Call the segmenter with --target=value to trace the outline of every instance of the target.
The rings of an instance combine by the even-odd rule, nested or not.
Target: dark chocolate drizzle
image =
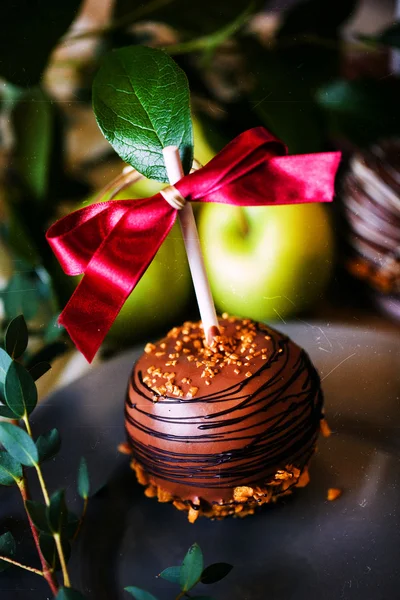
[[[243,379],[222,390],[193,398],[160,397],[157,403],[153,402],[154,392],[144,383],[139,361],[132,374],[125,409],[126,423],[129,430],[128,437],[134,456],[151,478],[172,484],[218,491],[240,485],[260,485],[288,464],[301,469],[307,464],[314,451],[322,413],[323,398],[320,386],[320,379],[307,354],[285,336],[269,328],[272,350],[267,361],[249,378]],[[190,414],[180,415],[180,406],[190,404]],[[171,412],[162,411],[166,406]],[[208,407],[204,415],[204,404]]]

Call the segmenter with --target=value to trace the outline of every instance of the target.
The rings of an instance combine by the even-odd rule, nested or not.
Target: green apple
[[[124,346],[160,331],[166,330],[169,326],[181,322],[193,291],[184,245],[178,223],[173,228],[157,253],[153,261],[140,281],[127,300],[106,337],[111,344]],[[166,185],[152,180],[143,179],[116,195],[116,199],[126,199],[146,197],[154,195]],[[193,123],[195,148],[194,152],[197,159],[203,164],[209,161],[215,154],[203,135],[202,124],[194,117]],[[92,203],[95,198],[91,198],[87,204]]]
[[[318,204],[309,204],[285,206],[251,207],[242,208],[218,204],[209,204],[202,209],[199,222],[199,231],[207,270],[215,302],[219,311],[250,318],[257,321],[268,321],[288,317],[304,309],[321,297],[330,278],[333,260],[333,237],[329,220],[324,207]]]
[[[126,346],[137,340],[142,339],[159,331],[163,333],[170,326],[182,320],[184,312],[188,305],[192,292],[191,278],[180,228],[177,222],[159,249],[155,257],[145,273],[127,300],[110,330],[107,337],[108,341],[114,345]],[[117,199],[124,199],[140,197],[137,193],[137,184],[118,194]]]

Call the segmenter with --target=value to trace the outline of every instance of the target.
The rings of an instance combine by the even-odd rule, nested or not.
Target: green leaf
[[[183,561],[181,569],[180,579],[180,583],[182,591],[189,591],[200,579],[203,569],[203,555],[199,546],[196,542],[189,549]]]
[[[36,287],[31,278],[20,272],[16,272],[8,282],[7,286],[1,293],[6,319],[12,319],[18,316],[19,314],[23,314],[28,322],[36,315],[39,307],[39,299]]]
[[[164,163],[162,151],[164,147],[172,145],[178,146],[185,174],[190,173],[193,157],[193,138],[190,111],[189,89],[186,75],[167,54],[159,50],[141,46],[134,46],[119,49],[109,54],[104,61],[95,79],[93,87],[93,107],[100,129],[122,159],[148,178],[163,182],[169,182]]]
[[[87,598],[82,593],[78,591],[71,588],[66,588],[62,587],[64,588],[60,588],[58,593],[56,597],[56,600],[84,600]]]
[[[124,590],[131,594],[135,599],[136,600],[158,600],[155,596],[148,592],[142,589],[135,586],[129,586],[124,588]]]
[[[14,484],[21,480],[23,475],[22,470],[21,464],[17,461],[5,451],[0,451],[0,485],[4,485],[9,486]]]
[[[23,0],[14,0],[2,3],[0,26],[0,73],[6,80],[21,86],[30,87],[38,83],[47,64],[51,52],[58,42],[60,38],[67,30],[77,13],[82,0],[71,0],[60,2],[54,2],[54,0],[40,0],[40,2],[27,2]]]
[[[79,496],[86,500],[89,496],[90,490],[90,483],[87,465],[86,460],[82,456],[80,463],[78,471],[78,480],[77,485]]]
[[[63,531],[63,535],[69,540],[73,540],[75,534],[80,522],[80,520],[75,514],[68,510],[67,521],[64,526]]]
[[[0,555],[4,556],[8,558],[14,558],[16,551],[16,544],[14,538],[10,532],[6,532],[6,533],[0,536]],[[4,571],[11,566],[9,563],[0,560],[0,572]]]
[[[316,94],[316,99],[319,105],[325,112],[330,127],[334,134],[346,137],[358,144],[366,145],[380,137],[398,135],[400,131],[400,122],[398,118],[398,100],[400,89],[400,82],[397,80],[382,82],[371,79],[343,80],[339,79],[319,88]]]
[[[170,582],[179,584],[180,582],[181,567],[179,566],[173,566],[167,568],[160,573],[159,576],[160,577]]]
[[[59,339],[65,330],[62,326],[58,325],[59,314],[53,317],[47,325],[44,337],[44,341],[49,344]]]
[[[32,199],[39,202],[44,200],[47,192],[51,157],[51,151],[53,116],[53,107],[50,98],[39,88],[34,88],[26,91],[20,98],[13,111],[12,116],[15,137],[14,164],[24,188]]]
[[[11,357],[1,348],[0,349],[0,398],[3,397],[4,391],[4,384],[6,376],[7,371],[12,361]]]
[[[39,459],[40,463],[53,457],[57,454],[60,449],[61,445],[61,438],[58,430],[55,428],[38,437],[36,442],[36,446],[38,451]]]
[[[27,347],[28,343],[28,329],[23,315],[19,315],[10,322],[5,333],[5,347],[8,354],[14,359],[18,359],[23,354]]]
[[[17,417],[21,418],[26,414],[30,414],[36,406],[38,397],[35,383],[29,372],[19,363],[13,361],[7,372],[5,383],[5,400],[8,406],[14,413]]]
[[[6,422],[0,422],[0,443],[2,443],[5,449],[18,461],[24,465],[29,466],[33,466],[38,463],[38,452],[35,444],[33,441],[25,431],[16,425]]]
[[[201,575],[201,583],[206,584],[212,584],[217,582],[221,580],[227,576],[233,568],[231,564],[221,562],[210,565],[204,569]]]
[[[64,526],[67,523],[68,513],[65,501],[65,490],[59,490],[52,495],[50,499],[50,504],[47,510],[47,518],[50,528],[53,533],[61,534]]]
[[[56,571],[61,570],[58,553],[54,538],[53,536],[45,533],[40,533],[39,538],[39,542],[42,553],[45,558],[47,563]],[[61,541],[64,554],[66,561],[68,562],[71,552],[71,547],[68,541],[63,537],[62,537]]]
[[[202,0],[204,2],[192,3],[189,11],[187,0],[171,0],[162,2],[154,0],[134,5],[131,0],[117,0],[114,4],[114,22],[125,27],[139,20],[150,19],[159,23],[166,23],[180,32],[186,32],[191,36],[208,34],[222,27],[232,20],[242,11],[248,7],[248,0],[232,0],[228,1]],[[254,7],[254,11],[262,9],[265,3],[263,0],[257,0]]]
[[[0,417],[16,420],[16,416],[12,410],[7,407],[9,406],[1,405],[0,406]]]
[[[42,532],[50,535],[51,531],[48,521],[47,514],[47,506],[38,502],[31,500],[27,500],[25,504],[30,517],[34,524],[37,529]]]
[[[44,361],[37,363],[32,367],[28,370],[34,380],[35,381],[36,381],[40,378],[52,368],[50,364],[47,362]]]
[[[396,48],[400,48],[400,22],[395,22],[388,28],[383,31],[377,35],[372,36],[360,35],[358,36],[362,41],[375,43]]]

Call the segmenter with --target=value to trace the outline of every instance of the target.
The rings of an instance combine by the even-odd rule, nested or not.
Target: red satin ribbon
[[[177,211],[169,205],[161,195],[157,194],[150,198],[99,203],[81,209],[56,222],[48,231],[46,236],[64,271],[70,275],[85,274],[59,318],[59,323],[64,325],[78,349],[91,361],[124,303],[144,273],[175,222]],[[244,132],[231,142],[203,168],[182,178],[175,186],[187,201],[217,202],[239,206],[255,206],[332,201],[334,192],[334,179],[340,159],[340,152],[287,156],[284,144],[263,128],[259,127]]]

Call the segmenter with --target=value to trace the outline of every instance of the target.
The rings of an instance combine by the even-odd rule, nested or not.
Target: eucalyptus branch
[[[254,3],[252,2],[240,15],[230,23],[222,28],[208,35],[203,36],[184,42],[164,47],[164,51],[172,55],[185,54],[197,51],[204,51],[211,52],[239,31],[246,23],[254,10]]]
[[[50,569],[48,564],[43,555],[40,545],[38,532],[34,524],[26,507],[27,500],[30,500],[29,488],[24,474],[22,480],[17,484],[20,491],[24,505],[25,510],[31,530],[34,541],[42,567],[43,575],[47,582],[54,596],[56,596],[58,592],[58,582],[52,570]]]
[[[102,36],[111,33],[129,26],[141,19],[151,14],[157,10],[175,2],[177,0],[153,0],[143,4],[120,18],[115,20],[106,27],[89,30],[78,33],[71,36],[67,36],[64,40],[65,43],[73,42],[88,38]]]
[[[38,478],[43,495],[46,505],[49,506],[50,502],[49,496],[40,466],[39,464],[35,464],[35,468]],[[33,439],[32,432],[30,425],[29,419],[26,413],[23,417],[23,421],[25,425],[27,432],[31,439]]]
[[[0,560],[8,563],[20,568],[36,574],[42,577],[44,577],[44,573],[38,569],[29,566],[21,563],[10,558],[3,556],[0,555]]]
[[[78,537],[85,518],[87,510],[88,504],[88,498],[84,498],[84,501],[82,513],[76,530],[74,535],[72,541],[75,541]]]
[[[59,558],[63,576],[64,586],[67,587],[71,587],[70,579],[68,571],[64,552],[61,541],[60,535],[57,533],[52,533],[53,538],[55,542],[57,551]],[[51,506],[50,505],[50,499],[43,475],[40,464],[36,462],[34,465],[40,485],[45,502],[47,507]],[[28,415],[25,412],[23,419],[27,432],[31,439],[33,438]]]

